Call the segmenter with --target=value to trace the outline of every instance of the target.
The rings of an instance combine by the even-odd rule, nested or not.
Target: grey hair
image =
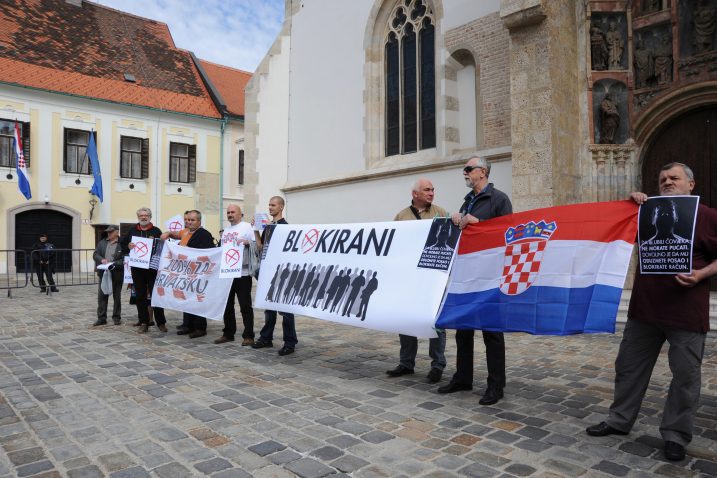
[[[421,189],[420,184],[425,181],[431,183],[432,185],[431,181],[425,178],[419,178],[414,184],[412,190],[414,192],[419,192]]]
[[[671,162],[666,164],[662,167],[660,171],[665,171],[677,166],[682,167],[689,181],[694,181],[694,174],[691,168],[685,164],[680,162]]]
[[[475,153],[469,153],[461,156],[460,158],[465,162],[467,162],[473,159],[476,159],[476,166],[482,168],[486,170],[486,176],[488,177],[490,174],[491,166],[485,158],[481,157]]]
[[[140,213],[141,212],[145,212],[150,216],[148,217],[152,218],[152,212],[150,208],[146,207],[142,207],[137,210],[136,213],[138,216]]]
[[[197,217],[197,218],[201,223],[202,216],[201,212],[198,210],[191,210],[187,212],[190,213],[194,213]]]

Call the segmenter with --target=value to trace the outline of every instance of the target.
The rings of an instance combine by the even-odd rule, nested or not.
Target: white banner
[[[435,337],[434,325],[437,312],[443,296],[459,232],[447,219],[433,221],[405,221],[378,223],[331,225],[283,225],[276,227],[269,243],[267,254],[262,263],[256,295],[255,305],[262,308],[300,314],[354,326],[427,338]]]
[[[231,278],[240,277],[242,272],[243,256],[245,248],[243,241],[251,241],[255,240],[254,234],[251,225],[245,222],[240,223],[225,229],[222,235],[221,243],[222,247],[222,252],[220,268],[220,277],[225,278]]]
[[[133,284],[133,281],[131,273],[131,267],[129,263],[129,256],[125,256],[124,260],[123,269],[124,269],[123,284]]]
[[[129,254],[129,263],[131,267],[135,267],[148,270],[150,262],[153,244],[153,239],[149,238],[144,238],[136,236],[132,236],[131,241],[134,245]]]
[[[201,249],[190,248],[171,243],[165,243],[152,296],[152,306],[165,308],[190,313],[213,320],[222,320],[232,280],[219,278],[219,264],[221,256],[221,248]]]

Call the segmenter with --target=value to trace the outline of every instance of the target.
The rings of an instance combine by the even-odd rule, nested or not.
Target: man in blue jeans
[[[282,356],[294,353],[296,345],[298,341],[295,328],[294,314],[281,312],[284,345],[277,353]],[[251,346],[256,349],[268,347],[273,347],[273,334],[277,318],[277,311],[269,310],[265,310],[265,323],[260,333],[260,338]],[[275,196],[270,199],[268,207],[269,213],[272,217],[272,225],[283,224],[288,224],[283,215],[283,211],[285,206],[285,202],[283,198],[279,196]],[[256,233],[258,246],[261,251],[265,245],[269,242],[272,228],[266,227],[260,237],[257,231]]]

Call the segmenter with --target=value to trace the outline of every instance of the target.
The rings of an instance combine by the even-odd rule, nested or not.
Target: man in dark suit
[[[201,225],[201,212],[197,210],[192,210],[188,212],[186,222],[189,232],[181,239],[180,244],[190,248],[205,249],[215,247],[215,242],[213,236],[205,229]],[[198,338],[206,335],[207,324],[206,318],[194,314],[184,313],[184,322],[189,325],[189,329],[182,329],[178,331],[179,335],[189,334],[189,338]]]

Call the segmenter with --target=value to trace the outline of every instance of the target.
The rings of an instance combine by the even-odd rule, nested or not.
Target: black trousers
[[[119,323],[121,319],[121,300],[123,281],[123,269],[109,272],[112,276],[112,284],[113,290],[112,294],[113,298],[113,307],[112,318],[115,323]],[[100,285],[98,287],[98,304],[97,313],[98,321],[102,322],[106,322],[107,318],[107,311],[109,299],[109,295],[106,295],[102,292],[101,287],[102,278],[105,271],[99,271],[98,273],[100,281]]]
[[[143,269],[132,267],[131,272],[136,294],[136,303],[138,314],[138,319],[141,324],[149,324],[149,310],[151,294],[156,279],[157,271],[153,269]],[[166,323],[166,321],[163,308],[157,307],[152,307],[153,311],[154,319],[157,325],[161,325]]]
[[[207,327],[207,318],[203,317],[193,314],[184,312],[183,315],[183,321],[182,326],[185,327],[191,331],[206,331]]]
[[[232,283],[227,302],[224,315],[224,324],[223,335],[229,339],[233,339],[236,333],[235,296],[238,299],[242,316],[244,328],[242,335],[243,338],[254,338],[254,314],[252,306],[251,290],[252,288],[252,276],[244,276],[239,278],[235,278]]]
[[[488,376],[487,380],[488,388],[501,389],[505,387],[506,380],[505,373],[505,349],[504,334],[501,332],[489,332],[483,331],[483,339],[486,349],[486,360],[488,372]],[[455,337],[457,348],[457,370],[452,379],[452,382],[464,384],[472,384],[473,378],[474,336],[474,330],[457,330]]]
[[[46,286],[45,277],[47,278],[47,283],[52,287],[54,292],[55,282],[53,278],[53,272],[51,266],[48,264],[41,264],[37,263],[35,267],[36,273],[40,287],[45,290]]]

